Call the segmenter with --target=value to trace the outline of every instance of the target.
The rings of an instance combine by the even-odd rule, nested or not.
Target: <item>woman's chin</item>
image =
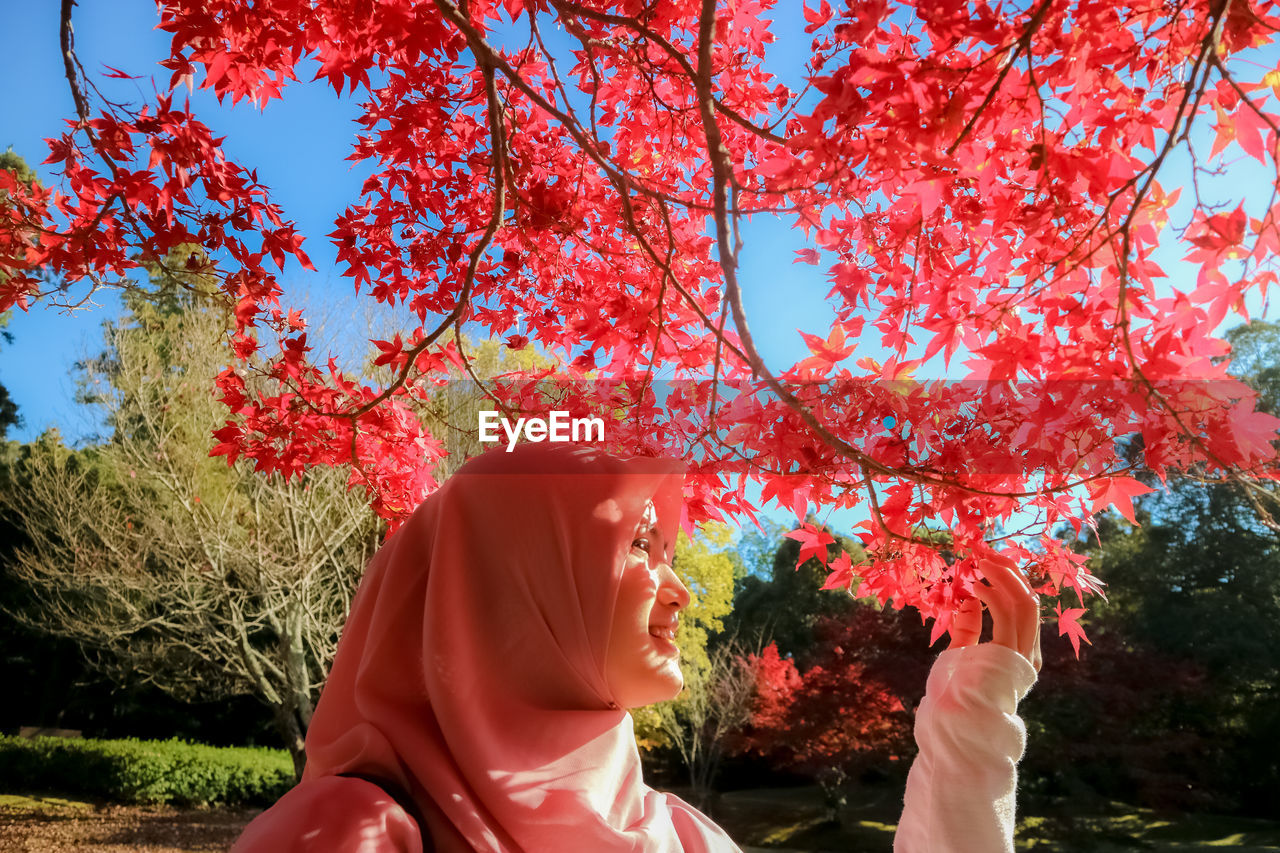
[[[653,678],[642,687],[635,685],[621,697],[623,707],[630,709],[643,707],[675,699],[684,688],[683,676],[678,666],[673,663],[670,668],[654,674]]]
[[[658,702],[673,700],[680,694],[684,686],[684,682],[683,675],[678,666],[673,663],[670,668],[674,670],[674,674],[669,671],[664,673],[663,684],[661,692],[661,698],[654,700]]]

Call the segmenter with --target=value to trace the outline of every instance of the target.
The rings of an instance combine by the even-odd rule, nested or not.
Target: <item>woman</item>
[[[680,464],[666,459],[616,459],[587,447],[529,443],[470,460],[420,507],[374,558],[360,587],[307,737],[307,765],[302,782],[249,826],[232,853],[314,851],[389,853],[496,851],[731,851],[739,849],[715,824],[679,799],[645,786],[627,709],[672,697],[682,686],[673,636],[688,593],[669,566],[682,507]],[[985,644],[940,656],[920,716],[947,718],[974,729],[973,762],[956,764],[955,737],[929,744],[935,729],[917,727],[923,750],[912,773],[899,850],[1011,850],[1012,769],[1021,752],[1021,727],[1012,708],[1034,679],[1034,670],[1014,648]],[[997,620],[997,643],[1024,643],[1027,625],[1000,618],[1018,577],[1009,569],[992,591],[984,592]],[[966,643],[976,640],[974,609],[961,618]],[[954,831],[967,836],[939,844],[939,838]]]

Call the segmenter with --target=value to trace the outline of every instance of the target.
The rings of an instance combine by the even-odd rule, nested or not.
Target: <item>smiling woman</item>
[[[738,851],[724,831],[682,800],[645,785],[628,708],[672,698],[682,685],[674,634],[690,595],[670,566],[683,498],[682,465],[674,460],[612,457],[589,447],[542,443],[493,450],[466,463],[383,545],[362,581],[307,737],[304,781],[248,827],[233,853],[372,853],[564,851]],[[1036,675],[1029,662],[1032,640],[1019,628],[996,633],[1010,648],[987,644],[948,651],[938,660],[919,722],[927,735],[912,776],[899,850],[1011,851],[1013,766],[1021,752],[1022,728],[1012,711]],[[982,593],[1001,627],[1020,599],[1034,626],[1032,597],[1013,570],[992,571],[999,594]],[[972,610],[960,622],[972,630]]]
[[[674,698],[683,686],[683,677],[678,664],[679,650],[674,642],[678,625],[679,613],[690,601],[689,592],[671,566],[674,543],[667,540],[660,526],[655,505],[650,500],[646,505],[624,566],[618,590],[606,660],[606,678],[613,700],[624,708],[635,708]]]
[[[669,566],[682,504],[682,464],[671,460],[611,457],[589,448],[543,442],[490,451],[461,467],[382,547],[361,584],[307,738],[305,781],[247,829],[235,851],[417,851],[424,839],[440,851],[736,850],[721,830],[683,801],[645,786],[627,707],[673,697],[682,683],[671,633],[688,596]]]

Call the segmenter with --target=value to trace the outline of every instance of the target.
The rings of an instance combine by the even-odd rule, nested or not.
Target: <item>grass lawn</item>
[[[0,794],[0,810],[14,811],[12,810],[31,811],[51,810],[62,808],[72,809],[91,810],[94,806],[88,802],[49,795],[37,794]]]
[[[1113,803],[1103,814],[1030,814],[1020,817],[1016,848],[1049,853],[1111,853],[1115,851],[1212,851],[1226,848],[1241,853],[1256,851],[1280,851],[1280,822],[1204,815],[1160,816],[1151,811]],[[723,796],[711,809],[714,816],[742,844],[763,849],[785,849],[822,852],[890,853],[900,806],[899,792],[876,792],[844,810],[838,823],[823,820],[820,795],[815,787],[732,792]]]
[[[1020,849],[1042,851],[1095,851],[1099,852],[1145,850],[1207,851],[1228,848],[1239,853],[1247,851],[1280,851],[1280,822],[1206,815],[1158,816],[1153,811],[1112,804],[1112,814],[1059,818],[1031,815],[1019,821]]]

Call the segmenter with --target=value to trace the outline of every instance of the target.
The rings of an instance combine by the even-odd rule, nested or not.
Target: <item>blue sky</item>
[[[334,168],[348,154],[336,129],[348,124],[356,112],[355,104],[338,102],[331,92],[318,85],[303,87],[265,114],[244,105],[238,110],[218,110],[216,101],[198,92],[192,98],[202,116],[212,106],[207,122],[217,131],[226,134],[231,155],[254,164],[307,235],[323,235],[344,201],[358,193],[360,176],[343,167]],[[119,301],[109,292],[94,296],[100,307],[70,314],[40,305],[25,314],[15,312],[9,327],[15,342],[0,351],[0,380],[9,390],[25,422],[13,437],[26,440],[56,424],[69,439],[80,438],[86,427],[72,400],[73,388],[69,374],[78,358],[98,345],[100,323],[118,313]],[[0,66],[6,81],[0,130],[0,148],[11,146],[51,182],[56,178],[37,165],[48,153],[42,138],[59,135],[74,108],[61,65],[58,43],[58,3],[23,3],[6,13],[8,27],[0,38]],[[167,35],[153,29],[158,19],[154,4],[145,0],[91,0],[78,6],[74,17],[77,51],[86,69],[93,74],[107,64],[144,77],[158,72],[160,85],[167,83],[167,72],[155,65],[167,52]],[[330,286],[332,246],[313,236],[306,247],[321,269],[319,285]],[[149,80],[111,81],[110,96],[138,101],[150,88]]]
[[[333,267],[334,248],[325,238],[337,214],[357,197],[365,174],[346,161],[356,128],[357,102],[338,99],[325,82],[292,84],[286,97],[259,111],[243,101],[236,108],[220,107],[210,94],[197,90],[191,97],[196,114],[226,140],[225,146],[232,159],[258,171],[260,178],[307,239],[305,247],[318,269],[309,274],[292,264],[285,269],[286,293],[349,294],[350,290]],[[120,311],[113,293],[95,294],[96,308],[71,314],[42,305],[14,314],[8,328],[15,341],[0,348],[0,380],[19,407],[24,426],[10,432],[10,437],[27,441],[54,425],[71,441],[89,436],[96,428],[74,404],[74,385],[70,375],[77,360],[97,348],[101,323]],[[12,146],[50,183],[57,179],[38,163],[48,154],[43,138],[59,135],[75,110],[62,68],[58,42],[58,3],[19,3],[5,13],[6,28],[0,35],[0,77],[8,82],[1,97],[0,150]],[[818,268],[790,263],[799,243],[785,230],[758,223],[749,226],[743,264],[747,308],[766,357],[773,363],[789,362],[806,353],[795,329],[824,327],[831,313],[821,300],[828,287]],[[76,50],[90,75],[111,66],[145,78],[155,73],[159,86],[167,84],[168,72],[155,64],[167,55],[168,35],[153,28],[158,20],[152,0],[82,0],[74,15]],[[152,90],[150,80],[102,80],[98,83],[111,98],[137,102]],[[799,22],[779,22],[778,30],[785,40],[804,39]],[[793,77],[800,69],[779,67],[775,71]],[[785,64],[793,53],[784,50],[778,61]]]

